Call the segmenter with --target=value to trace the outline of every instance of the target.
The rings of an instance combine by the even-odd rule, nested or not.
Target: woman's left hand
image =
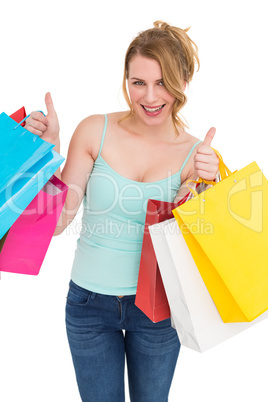
[[[197,176],[205,180],[211,181],[214,180],[218,171],[219,163],[219,158],[210,146],[211,143],[215,135],[216,130],[213,126],[207,133],[204,141],[198,148],[197,152],[195,156],[194,165]]]

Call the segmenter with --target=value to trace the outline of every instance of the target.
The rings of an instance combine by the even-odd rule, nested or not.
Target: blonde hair
[[[156,21],[153,28],[143,31],[132,41],[127,50],[125,58],[123,85],[123,93],[130,110],[129,112],[122,120],[133,115],[134,111],[127,91],[126,81],[129,76],[129,63],[134,56],[139,55],[156,60],[160,65],[163,77],[163,82],[168,92],[175,97],[175,100],[172,112],[172,119],[176,132],[179,134],[178,127],[184,128],[188,126],[178,117],[178,113],[187,102],[187,98],[183,90],[182,83],[186,81],[187,85],[192,79],[195,69],[196,64],[198,71],[200,66],[198,55],[198,50],[197,46],[189,37],[187,33],[190,28],[183,29],[173,26],[161,21]]]

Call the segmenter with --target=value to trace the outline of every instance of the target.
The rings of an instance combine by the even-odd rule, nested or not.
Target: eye
[[[160,81],[159,82],[160,87],[161,86],[165,86],[163,80],[162,80]]]
[[[144,82],[142,81],[137,81],[133,82],[134,85],[138,85],[139,86],[144,85]]]

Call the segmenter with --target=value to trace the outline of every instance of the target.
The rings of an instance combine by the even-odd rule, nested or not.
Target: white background
[[[25,104],[28,112],[38,109],[45,110],[44,96],[47,91],[51,91],[61,126],[62,155],[66,157],[69,140],[77,124],[89,114],[117,111],[126,107],[121,92],[124,54],[129,43],[139,31],[151,27],[154,20],[161,19],[183,28],[191,26],[189,34],[199,47],[201,67],[188,91],[189,100],[183,112],[188,122],[190,133],[202,139],[212,125],[218,129],[213,144],[222,154],[226,163],[231,170],[239,169],[255,159],[266,174],[268,170],[266,152],[267,138],[267,43],[268,33],[266,1],[228,0],[222,1],[204,0],[88,1],[78,0],[10,1],[0,6],[1,63],[0,68],[0,110],[10,114]],[[35,277],[2,273],[0,285],[0,402],[80,402],[65,332],[64,309],[77,233],[75,227],[59,237],[53,238],[39,276]],[[267,401],[268,322],[265,321],[203,354],[182,348],[170,394],[170,401],[193,402],[204,398],[208,402]]]

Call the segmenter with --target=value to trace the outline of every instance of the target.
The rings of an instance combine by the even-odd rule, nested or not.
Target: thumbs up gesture
[[[218,171],[219,164],[219,160],[217,156],[213,150],[210,146],[216,132],[216,130],[213,126],[207,133],[205,137],[204,141],[198,148],[197,152],[195,156],[194,165],[197,176],[201,178],[209,181],[214,180]]]
[[[41,112],[33,111],[30,115],[26,120],[25,128],[31,132],[41,137],[45,140],[56,145],[59,143],[59,124],[58,119],[53,103],[50,92],[45,95],[45,101],[47,110],[47,114],[45,117]]]

